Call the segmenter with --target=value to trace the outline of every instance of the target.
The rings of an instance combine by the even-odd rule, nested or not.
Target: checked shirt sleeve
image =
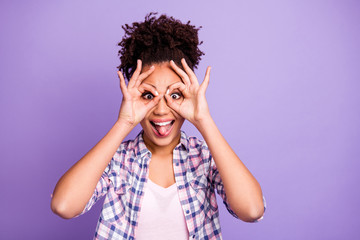
[[[217,191],[217,192],[223,200],[223,202],[227,209],[230,214],[236,218],[239,219],[239,218],[231,208],[227,198],[224,186],[219,172],[217,168],[214,160],[209,151],[209,156],[211,161],[210,170],[210,176],[212,180],[212,183]]]
[[[84,209],[80,214],[75,217],[77,217],[85,213],[90,210],[95,203],[104,196],[106,195],[112,184],[112,175],[114,163],[114,159],[117,154],[116,152],[114,156],[111,160],[105,169],[100,178],[94,190],[93,194],[86,205]]]

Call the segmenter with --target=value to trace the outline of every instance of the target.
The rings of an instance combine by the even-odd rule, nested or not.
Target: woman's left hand
[[[185,72],[174,63],[174,61],[170,61],[170,65],[175,72],[182,78],[182,82],[177,82],[173,84],[169,87],[165,97],[167,101],[168,106],[197,127],[205,120],[211,118],[205,94],[210,78],[210,71],[211,67],[208,67],[203,81],[200,86],[196,76],[183,58],[181,62],[185,70]],[[182,101],[178,101],[178,99],[172,97],[172,92],[178,88],[182,95]]]

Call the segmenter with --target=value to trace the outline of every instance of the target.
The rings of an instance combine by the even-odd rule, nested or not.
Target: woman
[[[215,196],[215,188],[222,199],[229,212],[235,217],[248,222],[254,222],[262,218],[265,208],[260,185],[233,151],[221,134],[210,115],[205,93],[210,77],[210,67],[207,68],[204,80],[200,85],[193,71],[197,66],[203,54],[199,49],[198,28],[181,22],[165,15],[156,18],[156,13],[147,15],[144,22],[138,22],[123,27],[125,35],[119,44],[121,64],[119,68],[129,81],[127,86],[123,75],[119,70],[120,86],[123,97],[117,121],[107,134],[82,158],[61,177],[54,190],[51,207],[54,212],[64,218],[76,217],[88,211],[102,196],[106,195],[102,211],[96,228],[95,239],[221,239],[221,232],[218,209]],[[193,137],[189,137],[180,129],[185,119],[192,123],[200,132],[205,141]],[[123,142],[125,138],[139,122],[143,129],[135,139]]]

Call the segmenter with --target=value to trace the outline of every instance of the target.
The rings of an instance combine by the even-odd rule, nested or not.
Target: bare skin
[[[146,84],[141,84],[143,80],[149,76],[155,69],[151,68],[141,74],[141,61],[138,61],[138,65],[127,87],[123,76],[120,71],[118,73],[120,80],[120,88],[123,94],[123,98],[119,113],[118,119],[108,133],[87,153],[64,174],[57,183],[52,195],[51,208],[53,212],[66,219],[72,218],[80,214],[92,195],[102,173],[115,153],[118,147],[124,139],[130,132],[144,117],[146,113],[158,103],[160,97],[154,88]],[[153,101],[145,103],[141,96],[144,91],[150,92],[155,96]]]
[[[166,188],[172,185],[175,181],[174,171],[172,162],[173,150],[180,141],[180,129],[185,119],[168,106],[165,98],[162,97],[154,108],[150,109],[141,122],[144,132],[143,138],[147,148],[151,151],[152,155],[149,167],[149,178],[156,184]],[[165,95],[167,91],[172,84],[181,82],[181,78],[173,71],[168,63],[156,64],[156,70],[147,78],[142,82],[153,86],[161,96]],[[172,120],[174,121],[171,133],[165,137],[157,137],[151,124],[152,120],[164,121],[168,120]],[[152,94],[146,96],[149,102],[152,101]],[[180,92],[177,89],[173,95],[174,98],[180,96],[175,94]],[[145,71],[150,67],[146,66],[142,69]]]
[[[61,178],[55,188],[51,206],[54,212],[64,218],[72,218],[81,212],[90,198],[102,173],[114,154],[117,148],[132,128],[140,122],[144,130],[144,141],[147,147],[152,153],[149,169],[149,178],[158,185],[165,187],[172,185],[175,181],[172,163],[172,151],[179,142],[180,138],[180,127],[185,119],[191,122],[201,133],[209,148],[221,176],[230,205],[240,219],[250,222],[262,217],[264,210],[261,187],[254,177],[234,152],[221,134],[211,116],[205,96],[206,89],[210,79],[210,66],[206,72],[204,80],[200,85],[195,75],[183,58],[182,62],[185,72],[173,62],[160,64],[156,64],[154,69],[146,65],[141,75],[141,60],[127,87],[122,75],[119,73],[121,89],[124,97],[120,108],[118,121],[102,140],[71,168]],[[155,136],[149,122],[155,119],[169,119],[174,121],[174,131],[170,133],[169,137],[160,138]],[[150,93],[144,98],[146,92]]]
[[[159,156],[155,156],[153,155],[150,162],[149,167],[149,177],[151,181],[164,188],[166,188],[174,184],[175,182],[175,176],[172,161],[172,155],[164,156],[163,157]]]
[[[172,68],[181,78],[182,82],[173,84],[169,89],[170,93],[174,89],[179,89],[184,97],[184,100],[180,102],[172,100],[169,95],[165,95],[168,105],[178,113],[193,124],[199,131],[206,142],[213,157],[221,177],[231,207],[235,212],[238,217],[244,221],[251,222],[260,218],[264,212],[264,208],[261,188],[258,182],[234,152],[220,132],[210,114],[205,95],[205,91],[208,86],[210,78],[210,67],[208,67],[203,81],[200,85],[196,76],[187,64],[183,58],[181,62],[185,70],[180,69],[173,61],[169,61]]]

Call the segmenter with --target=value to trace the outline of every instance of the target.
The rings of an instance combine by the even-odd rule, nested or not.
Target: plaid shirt
[[[102,197],[106,195],[102,210],[98,221],[95,234],[94,239],[135,239],[138,222],[138,217],[141,212],[141,205],[144,195],[144,186],[147,182],[149,171],[149,165],[151,157],[151,152],[146,148],[142,136],[142,130],[135,139],[123,142],[119,147],[103,173],[98,183],[92,196],[82,212],[78,216],[90,210],[93,205]],[[215,188],[222,199],[228,211],[236,218],[238,218],[229,205],[221,178],[205,141],[199,140],[195,137],[187,137],[185,133],[181,131],[181,137],[180,142],[173,151],[173,166],[178,193],[180,201],[186,221],[190,239],[222,239],[218,208],[215,195]]]

